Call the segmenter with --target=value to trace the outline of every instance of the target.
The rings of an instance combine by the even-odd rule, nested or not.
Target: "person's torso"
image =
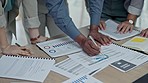
[[[112,16],[124,16],[122,17],[127,16],[128,12],[127,14],[127,11],[124,6],[124,2],[127,0],[104,0],[104,3],[102,12],[105,14]]]

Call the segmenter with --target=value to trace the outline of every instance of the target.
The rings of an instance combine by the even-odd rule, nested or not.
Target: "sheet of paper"
[[[0,59],[0,77],[12,78],[17,79],[27,80],[34,81],[43,82],[47,76],[51,69],[51,68],[53,65],[55,61],[54,60],[44,59],[31,58],[25,57],[20,57],[6,56],[2,56]]]
[[[54,68],[53,66],[52,71],[56,72],[70,78],[80,75],[88,74],[92,72],[93,71],[89,69],[81,64],[78,63],[69,58],[67,59],[62,61],[54,65]]]
[[[140,37],[141,36],[137,36],[135,37],[123,44],[123,46],[129,47],[134,49],[146,52],[148,52],[148,38]]]
[[[112,63],[111,62],[111,66],[112,66],[117,69],[123,72],[126,72],[132,69],[133,69],[138,66],[148,61],[148,56],[143,54],[137,54],[139,53],[135,54],[131,54],[130,56],[124,57],[120,60],[116,61]]]
[[[37,43],[37,46],[40,48],[50,56],[53,57],[57,57],[69,54],[77,52],[82,50],[80,47],[75,41],[68,37],[62,37],[64,38],[60,38],[48,41],[39,43]]]
[[[135,51],[131,52],[129,52],[129,55],[124,57],[121,59],[112,63],[111,62],[111,66],[112,66],[117,69],[123,72],[128,72],[128,71],[133,69],[142,64],[148,61],[148,55],[147,55],[140,53],[139,53]]]
[[[126,53],[124,53],[120,50],[124,50],[124,48],[117,50],[119,49],[115,47],[120,47],[113,44],[109,45],[111,46],[106,46],[102,47],[102,54],[97,56],[91,57],[86,54],[83,52],[81,52],[69,55],[70,58],[69,58],[54,65],[53,69],[52,70],[65,76],[70,78],[78,75],[88,74],[93,75],[98,72],[100,71],[109,65],[110,63],[115,61],[121,59],[121,57]]]
[[[78,76],[77,76],[66,81],[62,82],[63,83],[104,83],[91,76],[87,75],[80,75]]]
[[[19,81],[17,82],[9,82],[12,83],[42,83],[40,82],[29,82],[23,81]]]
[[[93,75],[98,72],[102,70],[107,67],[111,63],[122,58],[125,54],[125,53],[120,50],[124,50],[126,48],[122,48],[113,44],[109,45],[111,46],[102,46],[101,49],[101,54],[100,54],[96,56],[88,56],[86,53],[82,52],[77,53],[69,55],[68,56],[73,60],[76,62],[80,63],[81,64],[89,69],[94,70],[92,71],[96,71],[91,75]],[[120,48],[122,49],[119,49]]]
[[[125,34],[123,34],[117,33],[117,28],[118,24],[115,22],[109,19],[110,20],[108,20],[104,23],[106,23],[106,30],[101,30],[103,31],[99,30],[99,32],[112,38],[116,40],[120,40],[130,37],[134,36],[140,33],[139,31],[133,30],[131,33],[129,32]]]
[[[93,56],[91,57],[86,54],[87,53],[81,52],[69,55],[68,56],[73,60],[81,64],[90,69],[94,69],[94,70],[98,68],[101,69],[96,72],[99,72],[100,71],[112,63],[116,61],[118,61],[122,59],[123,60],[126,62],[130,63],[134,65],[137,65],[132,67],[133,68],[129,68],[132,69],[146,62],[147,60],[148,62],[148,56],[144,54],[128,49],[125,48],[114,44],[110,44],[112,45],[106,46],[101,47],[101,54],[97,55],[98,56]]]

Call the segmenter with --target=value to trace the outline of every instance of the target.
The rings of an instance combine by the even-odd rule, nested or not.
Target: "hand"
[[[100,53],[100,48],[101,46],[98,42],[97,45],[99,46],[97,46],[89,39],[88,39],[82,35],[78,35],[80,36],[76,37],[75,41],[77,42],[88,55],[92,56],[96,55]]]
[[[147,37],[148,39],[148,28],[144,30],[142,30],[142,33],[141,31],[140,36],[145,37]]]
[[[41,35],[37,36],[39,37],[33,38],[30,39],[32,44],[35,44],[41,42],[48,41],[50,39],[48,37],[40,36]]]
[[[105,21],[101,20],[98,28],[100,29],[98,30],[105,30],[106,28],[106,26]]]
[[[112,43],[111,38],[102,34],[97,31],[90,31],[89,35],[90,35],[98,42],[102,45],[108,45]]]
[[[11,45],[7,46],[7,47],[2,49],[2,53],[8,55],[22,55],[27,56],[32,55],[31,51],[25,47],[23,46],[19,47],[15,45]]]
[[[120,34],[124,34],[128,32],[132,32],[134,25],[131,24],[127,21],[123,21],[125,22],[120,23],[117,28],[117,32],[122,33]]]

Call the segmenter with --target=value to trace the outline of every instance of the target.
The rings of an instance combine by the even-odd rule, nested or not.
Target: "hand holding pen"
[[[95,41],[92,37],[93,36],[89,36],[89,37],[94,44],[98,47],[99,47]]]
[[[91,44],[90,45],[91,45],[91,47],[95,53],[93,55],[96,55],[100,53],[100,48],[101,48],[101,45],[98,43],[95,42],[95,40],[92,38],[92,36],[89,36],[90,41],[91,40]],[[90,54],[89,54],[90,55]],[[91,56],[92,56],[92,55]]]

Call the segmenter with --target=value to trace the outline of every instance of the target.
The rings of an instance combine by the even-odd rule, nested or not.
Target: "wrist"
[[[90,32],[98,32],[98,26],[96,25],[90,25]]]
[[[129,13],[127,17],[127,21],[131,24],[134,25],[137,18],[137,15],[134,15]]]
[[[88,39],[83,35],[82,34],[78,36],[75,38],[75,41],[81,46],[83,46],[84,42]]]
[[[30,38],[37,38],[39,36],[39,32],[38,28],[30,28],[28,29],[30,36]]]
[[[2,51],[10,46],[10,44],[5,45],[1,46],[1,49]]]
[[[134,25],[134,20],[130,19],[126,19],[128,20],[126,21],[132,25]]]

